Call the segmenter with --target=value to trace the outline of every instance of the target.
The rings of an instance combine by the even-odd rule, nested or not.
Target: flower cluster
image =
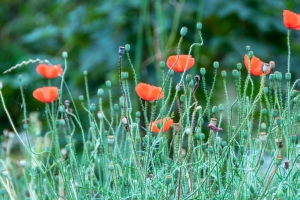
[[[33,93],[33,97],[39,101],[45,103],[50,103],[56,100],[58,96],[58,89],[57,87],[45,86],[47,87],[37,88]],[[62,75],[63,71],[63,70],[59,64],[57,65],[47,65],[43,63],[40,63],[36,68],[36,70],[39,74],[48,79],[52,79],[57,77],[58,76]]]

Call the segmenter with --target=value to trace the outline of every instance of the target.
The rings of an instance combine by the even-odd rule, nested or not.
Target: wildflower
[[[159,133],[161,128],[163,128],[162,132],[167,132],[172,125],[173,123],[173,119],[172,119],[168,117],[165,118],[161,119],[160,119],[153,122],[150,122],[149,124],[149,128],[152,132]],[[157,128],[159,127],[157,126],[161,123],[162,123],[162,127]]]
[[[284,10],[283,13],[283,22],[285,26],[289,29],[291,29],[300,30],[300,15],[299,15],[288,10]]]
[[[33,93],[33,97],[39,101],[45,103],[49,103],[54,101],[58,96],[58,88],[56,87],[43,87],[41,88],[37,88]]]
[[[47,65],[43,63],[40,63],[36,68],[36,70],[38,73],[46,78],[50,79],[55,78],[58,76],[62,75],[63,73],[63,69],[62,69],[60,64],[56,65]]]
[[[263,74],[263,70],[262,70],[265,64],[265,63],[258,58],[254,56],[253,56],[251,60],[251,67],[250,71],[251,75],[257,76],[261,76]],[[244,63],[246,67],[247,71],[248,69],[248,65],[250,61],[247,54],[244,57]],[[266,71],[266,74],[269,74],[271,70],[269,67]]]
[[[189,69],[193,66],[195,62],[194,57],[193,59],[191,55],[172,55],[174,56],[170,56],[167,61],[167,66],[174,71],[179,73],[184,72],[184,71]]]
[[[152,86],[152,85],[144,83],[139,83],[136,87],[135,89],[138,96],[144,100],[149,101],[157,100],[161,98],[163,98],[164,94],[161,87]]]

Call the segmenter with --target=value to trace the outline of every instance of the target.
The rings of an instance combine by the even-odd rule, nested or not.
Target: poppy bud
[[[203,108],[201,106],[197,106],[196,109],[197,110],[201,110]]]
[[[200,70],[200,74],[203,75],[207,74],[206,73],[206,69],[205,68],[201,68]]]
[[[250,46],[248,44],[246,47],[246,51],[250,51]]]
[[[224,79],[227,75],[227,74],[225,70],[224,69],[221,73],[221,75]]]
[[[126,117],[123,117],[122,116],[121,121],[125,126],[128,122]]]
[[[45,152],[49,153],[50,151],[50,147],[45,147],[44,150]]]
[[[185,130],[185,134],[189,135],[191,132],[191,128],[190,127],[186,127]]]
[[[267,126],[265,125],[267,124],[263,122],[263,124],[262,122],[260,126],[262,130],[265,130]]]
[[[114,111],[117,112],[119,108],[119,105],[118,104],[114,104]]]
[[[290,137],[292,143],[295,143],[297,139],[297,138],[296,134],[292,134]]]
[[[68,53],[65,51],[63,53],[62,51],[62,56],[65,60],[68,56]]]
[[[65,120],[63,119],[59,119],[58,124],[58,125],[63,126],[65,126]]]
[[[164,61],[160,61],[160,65],[161,69],[164,69],[165,67],[165,62]]]
[[[196,27],[199,31],[200,30],[202,29],[202,23],[201,22],[197,22]]]
[[[270,68],[273,69],[275,68],[275,62],[274,61],[270,61],[269,64],[270,64]]]
[[[222,141],[221,144],[222,147],[226,147],[227,146],[227,142],[226,141]]]
[[[254,52],[253,51],[249,51],[248,54],[249,59],[252,59],[254,55]]]
[[[88,71],[86,70],[84,70],[83,73],[86,77],[88,75]]]
[[[194,87],[194,81],[192,79],[189,83],[189,87],[192,88]]]
[[[247,138],[249,134],[248,131],[246,131],[246,130],[242,132],[242,137]]]
[[[285,79],[289,81],[290,79],[291,81],[291,73],[286,73],[285,75]]]
[[[192,79],[192,75],[191,74],[187,74],[186,77],[186,82],[188,82],[189,83]]]
[[[106,85],[106,87],[110,88],[111,87],[111,83],[108,79],[105,83]]]
[[[188,30],[187,27],[182,27],[180,31],[180,33],[182,37],[186,35]]]
[[[119,46],[119,48],[118,52],[120,56],[123,56],[125,52],[125,48],[123,46]]]
[[[219,62],[217,61],[216,60],[213,64],[213,66],[215,69],[219,68]]]
[[[136,113],[136,117],[140,117],[141,115],[141,114],[138,110]]]
[[[90,106],[90,111],[94,112],[96,110],[96,106],[93,102]]]
[[[69,100],[65,100],[64,102],[64,106],[68,108],[70,105],[70,101]]]
[[[274,117],[278,116],[278,110],[277,109],[273,109],[272,112],[272,116]]]
[[[212,109],[212,113],[215,114],[218,110],[217,106],[213,106]]]
[[[219,104],[218,109],[221,113],[224,109],[224,105],[223,104]]]
[[[128,72],[121,72],[121,78],[124,80],[128,79],[129,75]]]
[[[104,90],[101,88],[99,88],[97,92],[97,93],[98,96],[102,96],[104,94]]]
[[[233,71],[232,69],[232,74],[236,79],[239,75],[239,72],[235,69]]]
[[[84,96],[82,95],[80,95],[79,98],[80,101],[84,101]]]
[[[169,185],[172,181],[172,176],[169,174],[165,176],[165,181],[166,185]]]
[[[237,63],[237,69],[240,70],[242,69],[242,64],[241,63]]]
[[[183,102],[184,102],[185,98],[185,95],[182,94],[180,97],[180,101]]]
[[[111,161],[108,166],[108,169],[111,171],[115,170],[114,169],[114,165],[112,161]]]
[[[126,44],[125,46],[125,50],[128,51],[130,50],[130,44]]]

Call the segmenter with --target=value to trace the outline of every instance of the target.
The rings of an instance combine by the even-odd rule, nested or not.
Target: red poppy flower
[[[159,133],[161,128],[163,128],[162,132],[167,132],[172,125],[173,123],[173,119],[172,119],[168,117],[165,118],[161,119],[160,119],[153,122],[150,122],[149,124],[149,128],[152,132]],[[159,128],[158,129],[158,124],[160,124],[160,122],[162,126]]]
[[[167,63],[166,63],[169,68],[176,72],[180,72],[178,73],[184,72],[184,71],[189,69],[193,66],[195,62],[194,57],[193,59],[191,55],[172,55],[174,56],[170,56],[167,60]],[[188,62],[188,64],[186,63]],[[187,67],[186,65],[187,64]]]
[[[144,100],[148,101],[157,100],[161,98],[163,98],[164,94],[161,87],[158,87],[154,86],[144,83],[139,83],[136,87],[135,89],[138,96]]]
[[[36,68],[36,70],[38,73],[46,78],[50,79],[55,78],[58,76],[62,75],[63,71],[63,69],[62,69],[60,64],[56,65],[47,65],[43,63],[40,63]]]
[[[45,103],[49,103],[55,101],[58,96],[58,88],[56,87],[43,87],[41,88],[37,88],[33,93],[33,97],[39,101]]]
[[[286,27],[290,29],[300,30],[300,15],[292,12],[288,10],[284,10],[283,13],[283,22]]]
[[[251,60],[251,65],[250,74],[256,76],[261,76],[263,73],[262,68],[264,64],[265,63],[258,58],[254,56],[253,57]],[[248,69],[248,65],[250,62],[250,61],[247,54],[244,57],[244,63],[246,67],[247,71]],[[266,73],[267,74],[269,74],[271,70],[270,67]]]

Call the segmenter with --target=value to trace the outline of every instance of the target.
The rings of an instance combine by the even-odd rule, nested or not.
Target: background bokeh
[[[62,0],[43,1],[29,0],[25,2],[20,0],[0,0],[0,68],[1,72],[23,61],[37,58],[49,60],[53,64],[63,63],[61,55],[64,50],[69,53],[68,62],[69,69],[66,79],[75,99],[84,92],[83,70],[87,70],[89,74],[89,85],[92,102],[97,103],[97,89],[101,87],[105,88],[105,81],[109,79],[112,83],[114,98],[114,103],[118,103],[118,98],[121,94],[119,86],[117,69],[118,53],[118,47],[127,44],[131,45],[130,55],[138,75],[138,80],[156,85],[160,85],[159,61],[166,60],[168,56],[176,53],[176,46],[180,36],[179,31],[182,26],[188,27],[188,33],[183,42],[181,52],[186,54],[191,44],[199,41],[196,28],[196,24],[199,20],[203,25],[204,46],[195,49],[192,53],[197,65],[187,72],[196,75],[201,67],[207,68],[207,83],[209,88],[213,74],[212,65],[213,61],[220,61],[220,70],[226,70],[231,80],[231,72],[238,62],[243,62],[246,45],[250,45],[256,56],[267,62],[273,59],[276,63],[276,69],[284,74],[286,70],[287,57],[286,36],[287,31],[282,22],[282,10],[287,9],[300,13],[300,1],[294,0],[225,0],[154,0],[115,0],[105,1],[91,0],[87,1],[81,0],[74,1]],[[17,69],[10,73],[0,76],[7,105],[12,115],[13,120],[21,127],[23,119],[18,77],[21,73],[26,97],[28,111],[44,111],[44,105],[32,98],[32,91],[38,87],[46,86],[48,82],[35,72],[35,63]],[[300,50],[300,32],[292,30],[291,35],[292,46],[291,71],[294,79],[299,76]],[[11,128],[1,105],[0,108],[0,130]],[[223,98],[222,86],[220,81],[213,99],[214,103],[219,104]],[[124,59],[124,71],[131,72],[128,61]],[[197,93],[200,100],[203,94],[201,87]],[[133,91],[131,95],[134,102],[138,99]],[[52,83],[57,85],[59,78]],[[175,80],[180,77],[176,73]],[[260,78],[253,78],[258,82]],[[234,88],[231,92],[235,96]],[[79,114],[83,112],[79,107]],[[132,81],[132,90],[134,86]]]

